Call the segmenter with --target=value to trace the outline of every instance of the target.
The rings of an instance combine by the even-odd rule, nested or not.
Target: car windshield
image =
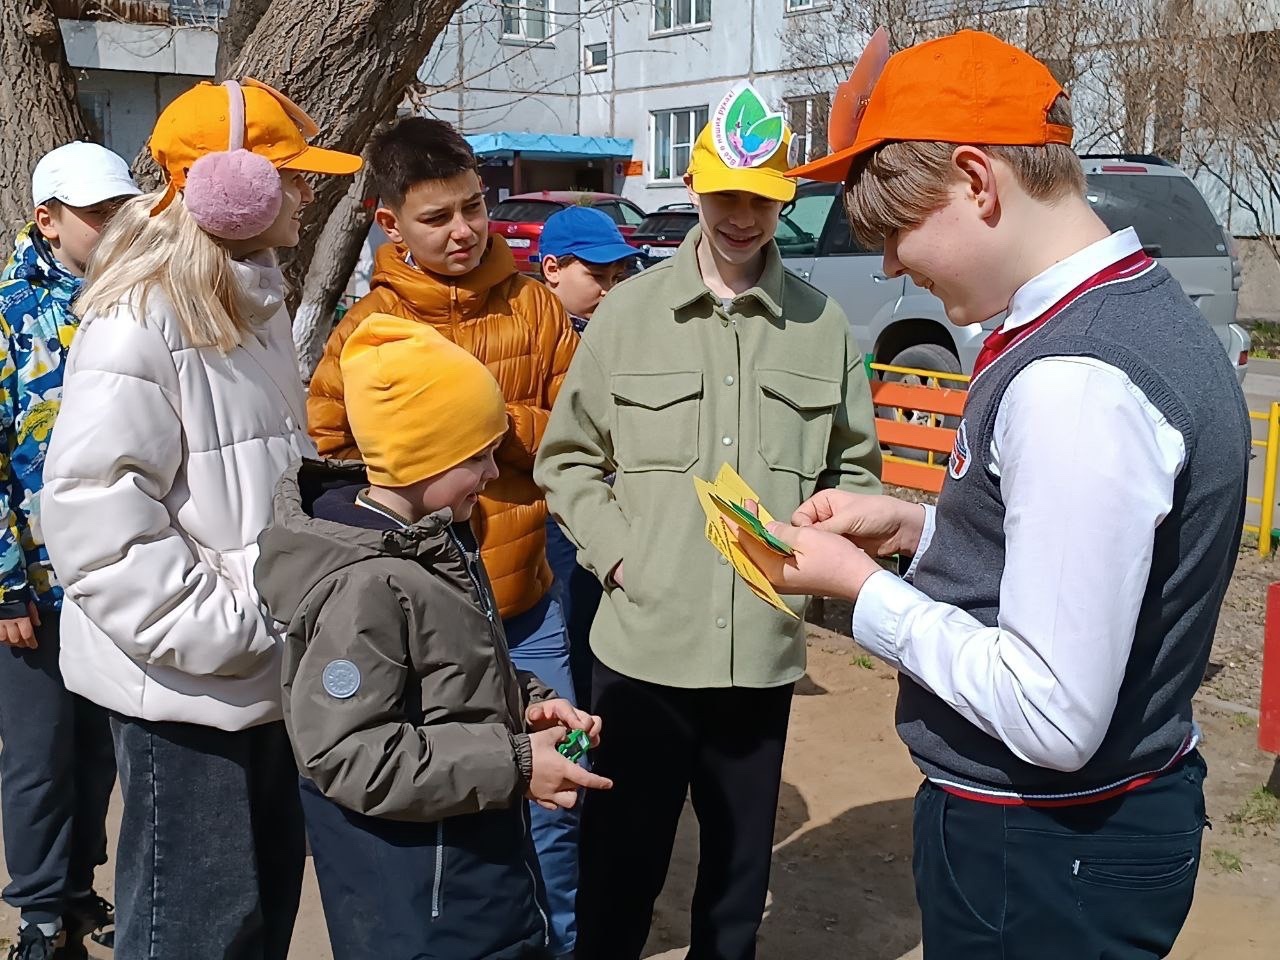
[[[514,222],[527,222],[542,223],[555,213],[564,208],[562,204],[547,201],[529,200],[506,200],[497,204],[490,213],[490,220]]]
[[[1113,232],[1132,226],[1149,254],[1157,258],[1220,257],[1227,254],[1223,233],[1204,199],[1191,181],[1183,177],[1139,174],[1096,174],[1088,176],[1088,199],[1094,210]]]
[[[687,234],[692,227],[698,222],[696,215],[685,213],[650,214],[636,229],[635,237],[664,236],[668,238],[680,238]]]
[[[835,190],[828,184],[806,184],[800,188],[793,202],[784,206],[779,222],[775,238],[783,257],[812,256],[817,252],[818,242],[835,199]]]

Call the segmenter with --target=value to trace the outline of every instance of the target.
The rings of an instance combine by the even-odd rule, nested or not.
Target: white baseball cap
[[[88,207],[113,198],[139,195],[142,191],[133,179],[125,160],[110,150],[95,143],[76,141],[57,148],[44,155],[37,164],[32,175],[32,207],[54,199],[73,207]]]

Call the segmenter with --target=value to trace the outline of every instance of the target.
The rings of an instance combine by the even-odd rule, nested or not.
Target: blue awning
[[[517,154],[532,159],[557,160],[631,158],[634,140],[627,138],[596,137],[518,132],[497,132],[465,136],[468,142],[477,155],[483,158],[509,158]]]

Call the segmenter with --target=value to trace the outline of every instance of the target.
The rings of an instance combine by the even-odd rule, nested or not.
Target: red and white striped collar
[[[1012,295],[1005,320],[998,329],[1006,332],[1014,330],[1038,318],[1088,279],[1109,266],[1141,250],[1142,245],[1134,229],[1130,227],[1115,233],[1086,247],[1052,266],[1025,283]]]

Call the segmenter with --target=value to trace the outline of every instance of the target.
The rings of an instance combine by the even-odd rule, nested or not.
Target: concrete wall
[[[217,32],[207,27],[144,25],[103,21],[60,20],[60,25],[70,65],[77,70],[79,95],[84,111],[105,145],[131,161],[144,144],[161,110],[191,85],[214,73],[217,48]]]
[[[101,126],[104,145],[131,161],[144,144],[161,110],[199,79],[194,77],[183,77],[128,71],[82,70],[78,78],[79,95],[86,114],[92,115]]]
[[[1254,321],[1259,320],[1280,321],[1280,266],[1261,241],[1242,239],[1236,241],[1242,264],[1243,280],[1239,301],[1238,316],[1242,321]]]

